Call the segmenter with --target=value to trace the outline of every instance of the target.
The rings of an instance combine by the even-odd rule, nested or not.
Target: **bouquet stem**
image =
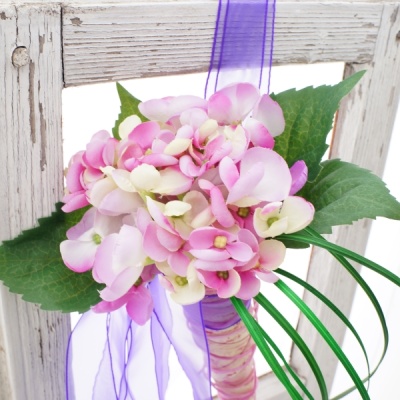
[[[214,295],[208,295],[202,302],[203,315],[210,356],[211,372],[213,381],[213,385],[217,391],[219,400],[255,400],[255,394],[257,386],[257,378],[253,356],[256,347],[247,329],[243,323],[239,318],[229,299],[221,299]],[[247,305],[254,317],[257,313],[257,305],[249,301]]]

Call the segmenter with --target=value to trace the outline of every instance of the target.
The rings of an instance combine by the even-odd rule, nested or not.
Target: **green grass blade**
[[[280,312],[263,294],[259,293],[254,299],[266,310],[285,331],[304,356],[314,374],[320,389],[321,399],[324,400],[328,399],[328,392],[323,375],[317,362],[306,344],[298,333]],[[314,399],[307,389],[301,388],[309,398]]]
[[[369,381],[369,378],[371,375],[370,365],[368,355],[365,347],[360,336],[355,328],[349,320],[339,308],[329,299],[319,291],[311,285],[305,281],[290,273],[282,269],[278,269],[274,271],[278,274],[286,277],[290,279],[303,287],[315,296],[334,312],[337,316],[346,326],[352,333],[356,339],[360,346],[364,355],[367,364],[368,376],[367,380]]]
[[[373,292],[369,286],[356,269],[349,263],[347,259],[340,255],[334,252],[329,250],[329,251],[346,269],[352,277],[353,277],[363,290],[371,302],[375,310],[380,321],[381,326],[384,338],[384,344],[382,353],[379,361],[373,371],[368,373],[368,375],[363,381],[369,380],[375,373],[379,367],[383,360],[386,354],[388,346],[389,339],[389,335],[384,314],[379,302]],[[331,400],[337,400],[341,398],[349,393],[355,389],[355,386],[347,390]],[[321,239],[327,241],[320,234],[311,229],[307,229],[308,233],[313,236]]]
[[[315,400],[311,394],[301,380],[294,371],[288,363],[279,348],[268,334],[262,328],[258,322],[259,321],[255,321],[260,327],[260,329],[262,329],[263,336],[265,340],[266,340],[273,350],[281,360],[288,371],[295,381],[303,391],[307,397],[311,400]]]
[[[282,235],[276,238],[288,239],[301,242],[302,243],[308,243],[325,249],[329,251],[332,251],[338,255],[345,257],[358,263],[363,265],[368,268],[376,272],[397,285],[400,286],[400,278],[396,275],[390,271],[384,268],[378,264],[352,251],[344,248],[340,246],[334,244],[322,238],[318,237],[312,236],[312,230],[306,228],[304,231],[287,235]],[[304,232],[309,234],[305,236]]]
[[[242,320],[260,351],[276,376],[284,386],[293,400],[302,400],[302,397],[287,376],[284,370],[267,344],[264,339],[263,330],[257,323],[244,305],[242,301],[232,296],[231,301]]]
[[[362,381],[349,360],[330,333],[314,313],[296,293],[282,281],[278,280],[275,284],[300,310],[310,321],[326,342],[335,354],[346,370],[357,388],[363,400],[369,400],[370,398],[366,389],[364,386]]]

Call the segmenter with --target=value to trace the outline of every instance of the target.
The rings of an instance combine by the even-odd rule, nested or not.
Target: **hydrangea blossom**
[[[285,123],[280,105],[249,83],[240,83],[227,86],[206,100],[193,96],[181,96],[147,101],[139,104],[139,110],[149,121],[143,121],[136,115],[129,116],[119,126],[119,141],[104,131],[95,134],[87,147],[72,158],[66,176],[67,188],[64,211],[69,212],[88,205],[92,206],[80,223],[68,231],[67,238],[61,245],[61,252],[66,266],[78,273],[92,270],[93,279],[105,285],[100,294],[102,301],[93,308],[95,312],[109,312],[125,305],[131,318],[139,324],[144,324],[150,317],[153,306],[149,286],[153,279],[159,279],[173,300],[181,304],[189,304],[201,301],[208,289],[223,298],[234,296],[244,299],[255,297],[260,289],[260,280],[273,283],[278,279],[273,272],[285,259],[285,247],[278,235],[300,231],[312,221],[314,213],[312,204],[295,195],[307,181],[307,165],[300,159],[290,167],[274,149],[274,138],[284,131]]]

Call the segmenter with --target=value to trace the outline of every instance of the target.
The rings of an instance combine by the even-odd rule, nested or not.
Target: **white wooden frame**
[[[63,185],[62,164],[61,94],[63,87],[147,76],[202,71],[207,71],[218,1],[148,0],[116,0],[34,1],[0,0],[0,162],[0,241],[13,237],[23,229],[33,226],[38,218],[50,213],[55,202],[61,198]],[[337,118],[332,155],[382,174],[400,94],[400,3],[381,0],[349,1],[300,1],[278,0],[276,24],[275,64],[345,61],[345,76],[366,68],[367,73],[355,91],[343,102]],[[69,328],[69,316],[42,311],[35,305],[25,303],[0,285],[0,400],[51,400],[64,398],[64,358]],[[308,280],[324,290],[327,295],[348,314],[351,306],[355,286],[324,252],[313,250]],[[336,368],[334,357],[328,357],[325,345],[301,316],[298,329],[321,364],[330,387]],[[353,227],[340,227],[333,235],[334,240],[363,254],[369,234],[369,223],[362,222]],[[288,399],[281,386],[271,374],[261,379],[259,399]],[[342,341],[345,331],[312,297],[305,295],[305,300],[317,313],[338,340]],[[291,363],[304,379],[311,391],[316,393],[314,380],[298,351],[294,348],[291,355]]]

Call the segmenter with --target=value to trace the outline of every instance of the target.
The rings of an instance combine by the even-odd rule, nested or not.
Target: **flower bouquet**
[[[326,139],[340,101],[363,76],[359,73],[336,85],[287,91],[279,94],[262,94],[250,83],[232,84],[218,91],[206,100],[193,96],[179,96],[141,102],[117,84],[122,108],[111,135],[105,131],[97,132],[84,149],[72,157],[66,175],[66,195],[54,214],[39,221],[39,226],[0,246],[0,279],[14,292],[23,294],[25,300],[38,303],[46,310],[113,313],[123,310],[137,329],[152,324],[154,315],[166,333],[164,304],[178,303],[192,339],[192,348],[186,349],[189,354],[196,346],[204,348],[206,359],[192,382],[195,399],[205,399],[194,382],[208,366],[220,399],[254,399],[257,380],[252,359],[256,345],[292,399],[328,398],[328,392],[319,366],[306,344],[276,306],[260,290],[260,281],[274,284],[307,316],[346,369],[363,399],[369,399],[364,383],[341,349],[321,322],[281,277],[296,282],[311,291],[335,313],[350,329],[365,353],[362,341],[348,320],[334,304],[315,288],[281,268],[287,248],[302,248],[312,245],[322,247],[331,253],[369,295],[384,328],[385,323],[376,299],[350,261],[360,263],[400,286],[400,278],[370,260],[325,240],[320,234],[330,233],[332,226],[351,223],[361,218],[381,216],[400,220],[400,204],[392,197],[382,181],[368,171],[339,160],[321,161],[327,148]],[[257,321],[257,306],[265,309],[287,333],[306,358],[317,380],[320,393],[312,394],[288,364],[268,333]],[[162,399],[166,390],[163,383],[158,389]],[[126,393],[130,377],[124,376]],[[369,370],[367,379],[375,372]]]

